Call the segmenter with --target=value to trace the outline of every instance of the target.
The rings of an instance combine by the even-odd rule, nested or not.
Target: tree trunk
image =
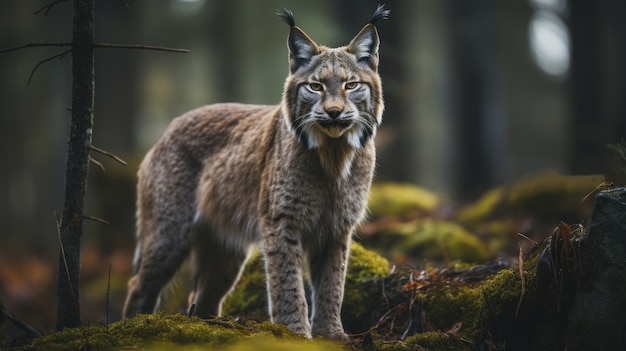
[[[93,51],[95,0],[74,0],[73,33],[72,64],[72,107],[69,145],[67,155],[64,208],[59,230],[61,249],[59,255],[57,289],[57,330],[69,327],[80,326],[79,283],[80,261],[80,248],[83,226],[83,210],[92,133],[94,94],[94,58]]]

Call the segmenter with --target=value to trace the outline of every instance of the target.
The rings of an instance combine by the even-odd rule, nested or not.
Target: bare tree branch
[[[107,156],[115,160],[123,165],[127,165],[127,162],[122,159],[119,157],[109,152],[99,148],[92,145],[90,147],[92,151],[94,151],[106,156]]]
[[[72,46],[72,43],[60,42],[49,42],[41,43],[43,42],[38,42],[32,43],[30,42],[19,46],[3,49],[0,50],[0,54],[2,54],[8,52],[15,51],[27,48],[38,47],[65,47]]]
[[[108,225],[112,224],[106,220],[105,220],[101,218],[95,217],[93,216],[83,215],[83,218],[88,220],[92,220],[92,221]]]
[[[48,14],[55,5],[68,1],[69,0],[56,0],[42,7],[34,12],[34,14],[38,14],[45,9],[44,16]]]
[[[96,43],[93,47],[102,48],[106,48],[129,49],[134,49],[149,50],[162,51],[180,53],[189,53],[189,50],[185,49],[171,48],[157,46],[141,45],[126,45],[122,44],[100,43]]]
[[[29,78],[27,82],[27,87],[31,82],[35,72],[39,67],[40,66],[45,63],[59,57],[63,58],[64,56],[72,51],[71,47],[70,49],[67,49],[62,52],[47,58],[39,62],[33,69],[30,74]]]
[[[100,162],[96,160],[91,157],[89,157],[89,161],[98,167],[103,173],[107,171],[106,170],[104,166]]]
[[[1,312],[3,317],[9,320],[15,325],[19,328],[25,331],[38,337],[42,336],[42,333],[41,333],[26,323],[16,318],[13,314],[9,313],[5,310],[4,306],[2,306]]]
[[[189,53],[188,49],[171,48],[158,46],[126,44],[99,43],[95,43],[93,47],[100,48],[132,49],[148,50],[163,51],[167,52],[184,53]],[[31,43],[30,42],[19,46],[3,49],[0,50],[0,54],[8,52],[15,51],[27,48],[38,47],[65,47],[72,46],[72,43],[62,42],[35,42]]]

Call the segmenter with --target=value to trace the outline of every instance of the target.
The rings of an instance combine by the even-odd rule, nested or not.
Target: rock
[[[596,197],[591,217],[584,235],[570,238],[563,237],[563,229],[551,237],[551,245],[544,251],[538,266],[538,280],[544,286],[537,291],[537,300],[536,323],[534,328],[531,349],[541,350],[554,349],[583,350],[626,350],[626,187],[600,192]]]
[[[582,218],[588,218],[591,208],[590,202],[580,204],[584,197],[605,181],[604,177],[599,175],[579,176],[569,176],[561,175],[553,171],[546,171],[520,179],[507,186],[495,188],[487,192],[475,203],[462,209],[457,216],[457,220],[461,223],[468,225],[476,224],[497,216],[506,216],[512,214],[516,216],[529,216],[541,218],[559,218],[564,221],[570,221],[574,222]]]
[[[442,203],[439,197],[433,193],[414,185],[403,183],[374,183],[371,188],[368,207],[371,219],[375,219],[386,216],[399,217],[410,217],[422,213],[427,213],[432,211]]]
[[[458,224],[451,222],[435,220],[428,218],[424,218],[406,222],[399,222],[389,223],[386,229],[366,238],[365,245],[381,253],[391,260],[402,260],[406,257],[412,257],[422,260],[448,261],[455,260],[471,263],[479,263],[484,262],[493,257],[493,253],[489,250],[484,242]]]
[[[352,320],[357,320],[364,314],[364,309],[368,309],[370,301],[380,299],[376,296],[371,296],[372,291],[365,289],[360,285],[364,282],[374,280],[389,275],[390,269],[388,261],[381,256],[374,252],[364,248],[354,241],[351,246],[350,257],[347,271],[343,313],[343,317]],[[241,321],[251,320],[262,321],[268,320],[266,287],[262,255],[258,254],[248,262],[239,282],[231,295],[227,298],[223,307],[223,315],[236,317]]]

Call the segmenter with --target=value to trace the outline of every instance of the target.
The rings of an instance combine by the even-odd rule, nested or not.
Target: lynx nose
[[[337,107],[332,107],[325,110],[325,111],[329,117],[333,119],[337,119],[341,114],[343,111],[344,110]]]

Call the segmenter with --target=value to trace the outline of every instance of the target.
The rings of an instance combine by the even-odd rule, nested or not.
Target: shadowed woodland
[[[606,246],[622,248],[624,201],[622,186],[626,185],[626,71],[621,64],[626,58],[626,5],[619,1],[537,0],[502,3],[495,1],[386,1],[392,17],[378,26],[382,42],[380,68],[387,108],[377,137],[378,165],[370,202],[370,215],[355,239],[343,313],[346,330],[354,335],[353,349],[479,349],[483,350],[620,348],[611,341],[622,339],[626,301],[612,294],[623,287],[623,251],[606,251]],[[189,53],[99,47],[95,51],[95,97],[92,145],[105,154],[91,151],[84,214],[100,220],[84,221],[80,278],[81,331],[34,341],[20,321],[47,335],[57,323],[55,301],[59,242],[57,226],[64,209],[64,179],[72,104],[72,55],[63,45],[32,47],[0,54],[0,97],[2,101],[0,171],[0,298],[5,316],[0,319],[2,347],[43,348],[46,342],[73,348],[107,349],[141,344],[171,342],[193,349],[204,346],[237,348],[243,335],[251,340],[250,349],[292,347],[317,349],[342,348],[334,344],[309,344],[268,323],[260,260],[251,262],[241,283],[227,304],[228,319],[205,322],[164,314],[118,323],[132,264],[136,170],[142,157],[173,117],[198,106],[221,101],[278,104],[287,70],[286,28],[273,13],[284,6],[293,9],[299,26],[320,43],[330,46],[344,45],[367,20],[378,1],[297,1],[124,0],[95,2],[95,41],[104,45],[139,45],[188,49]],[[0,50],[30,43],[68,43],[72,41],[72,1],[10,1],[0,3]],[[186,314],[181,307],[187,286],[183,270],[163,309]],[[106,155],[108,151],[126,161],[125,167]],[[604,341],[587,335],[602,330]],[[592,210],[596,193],[607,188]],[[586,335],[586,345],[574,336]]]

